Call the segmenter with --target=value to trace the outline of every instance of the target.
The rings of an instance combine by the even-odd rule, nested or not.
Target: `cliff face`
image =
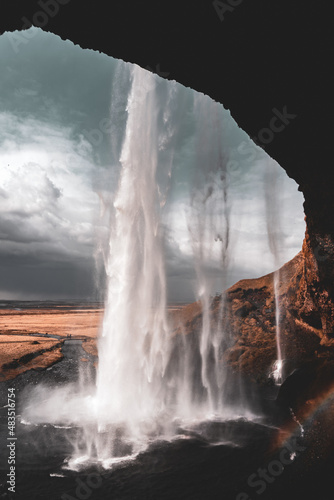
[[[310,248],[308,235],[306,235],[302,250],[298,255],[279,270],[278,278],[279,327],[281,348],[287,374],[297,367],[304,363],[320,357],[331,357],[334,344],[332,337],[333,325],[333,303],[328,296],[328,290],[321,287],[318,262]],[[263,379],[269,375],[277,355],[276,338],[276,324],[274,284],[274,272],[258,279],[240,281],[227,291],[226,309],[231,338],[231,346],[226,353],[226,361],[235,369],[246,373],[257,379]]]
[[[334,359],[334,315],[333,290],[333,246],[329,237],[316,238],[317,247],[307,231],[301,252],[278,271],[278,293],[280,342],[284,364],[283,375],[287,375],[297,368],[308,362]],[[277,358],[276,327],[276,306],[274,288],[274,272],[257,279],[241,280],[227,290],[225,300],[222,304],[221,297],[215,297],[211,305],[212,327],[216,326],[219,313],[224,309],[226,346],[222,361],[227,363],[233,371],[243,373],[257,381],[266,382],[273,368],[274,362]],[[198,334],[201,327],[201,307],[198,302],[183,309],[179,318],[185,326],[176,330],[177,333]]]
[[[334,247],[332,238],[330,234],[323,234],[311,226],[311,230],[307,229],[302,251],[304,258],[304,264],[303,271],[296,300],[295,307],[300,309],[300,317],[302,321],[315,327],[321,337],[321,343],[325,346],[329,346],[334,345],[334,268]]]
[[[286,366],[287,372],[307,361],[320,358],[332,358],[334,351],[334,199],[330,194],[334,188],[331,176],[323,176],[320,171],[302,171],[296,167],[284,167],[289,175],[296,179],[305,198],[304,206],[306,226],[306,232],[301,252],[279,270],[279,299],[280,333],[283,358],[287,360]],[[230,345],[225,355],[227,361],[233,368],[258,378],[267,377],[276,358],[276,338],[275,301],[273,284],[275,275],[272,273],[258,279],[239,281],[227,291],[225,310],[227,317],[226,327],[230,338]]]
[[[225,310],[227,317],[227,326],[231,340],[229,349],[225,352],[225,361],[232,366],[235,371],[241,371],[258,380],[267,380],[277,356],[276,335],[276,309],[274,289],[274,272],[257,279],[239,281],[227,291]],[[307,357],[314,346],[314,332],[301,342],[300,333],[294,312],[287,305],[290,299],[296,296],[302,273],[303,263],[303,256],[300,252],[295,258],[286,264],[279,270],[278,281],[278,295],[280,323],[280,336],[283,359],[294,359],[297,364],[301,357]]]

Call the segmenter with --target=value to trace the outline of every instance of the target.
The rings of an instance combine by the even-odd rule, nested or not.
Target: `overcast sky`
[[[119,159],[126,120],[126,107],[130,83],[129,70],[120,71],[120,63],[105,55],[89,50],[84,50],[70,42],[36,28],[30,28],[28,37],[18,40],[19,33],[4,33],[0,38],[0,299],[38,299],[97,298],[101,289],[101,264],[99,250],[108,233],[108,222],[102,209],[116,190],[120,166]],[[226,109],[219,105],[219,128],[209,120],[215,106],[208,99],[175,83],[175,97],[169,112],[178,123],[171,147],[172,171],[167,200],[163,213],[168,300],[189,301],[196,296],[195,263],[197,230],[203,222],[202,215],[211,225],[204,244],[205,272],[213,276],[213,293],[223,281],[227,287],[240,279],[265,275],[300,252],[305,229],[302,194],[298,192],[296,183],[240,130]],[[206,197],[199,210],[197,193],[202,193],[215,181],[206,166],[215,156],[218,142],[227,175],[221,186],[226,188],[224,200],[220,195],[222,189],[210,197],[216,202],[209,207]],[[230,227],[228,248],[226,252],[228,265],[222,278],[221,250],[226,234],[226,220]],[[168,82],[156,77],[158,99],[163,107]],[[268,224],[277,249],[275,257],[269,246]],[[124,91],[115,95],[115,79]]]

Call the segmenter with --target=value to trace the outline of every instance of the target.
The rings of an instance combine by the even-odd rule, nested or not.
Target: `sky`
[[[4,33],[0,39],[0,300],[101,299],[104,291],[103,251],[108,243],[110,219],[105,208],[110,207],[117,188],[121,165],[120,158],[127,117],[126,109],[131,82],[129,65],[95,51],[85,50],[54,35],[33,27],[25,33]],[[161,112],[160,127],[172,126],[168,146],[159,153],[159,162],[170,165],[170,176],[165,203],[161,213],[161,223],[164,230],[164,250],[168,296],[169,301],[193,301],[198,291],[198,272],[204,271],[211,279],[212,293],[241,279],[258,277],[272,271],[292,258],[301,250],[305,229],[302,194],[297,190],[297,185],[274,160],[252,142],[233,120],[229,111],[202,94],[155,76],[157,106]],[[219,161],[223,163],[224,179],[218,177],[219,169],[208,166]]]

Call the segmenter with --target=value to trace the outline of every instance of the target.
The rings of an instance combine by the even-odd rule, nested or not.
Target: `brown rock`
[[[307,232],[302,251],[279,270],[279,279],[278,288],[280,312],[280,333],[281,347],[287,373],[295,368],[320,357],[333,358],[334,348],[334,308],[328,282],[325,278],[325,270],[321,268],[323,260],[319,261],[319,249],[315,251]],[[223,306],[225,336],[229,343],[224,355],[224,361],[235,371],[239,371],[258,381],[267,381],[277,355],[274,285],[274,272],[257,279],[241,280],[227,290],[225,299],[222,306],[221,295],[212,300],[211,309],[212,325],[216,325]],[[201,304],[197,302],[186,307],[179,314],[178,321],[184,325],[176,327],[176,333],[199,333],[201,328]],[[326,239],[326,261],[332,258],[330,241]]]

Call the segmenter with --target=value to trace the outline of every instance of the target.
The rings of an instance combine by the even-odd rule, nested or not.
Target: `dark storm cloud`
[[[192,255],[182,253],[174,240],[166,240],[164,256],[165,254],[167,273],[167,289],[169,301],[191,302],[197,300],[196,281],[196,272],[194,266],[194,260]],[[206,277],[212,282],[212,295],[218,293],[222,290],[221,285],[224,282],[226,289],[241,279],[252,279],[267,273],[267,268],[259,263],[252,265],[252,261],[249,259],[249,266],[241,265],[238,263],[229,267],[223,280],[222,271],[222,266],[217,262],[208,263],[204,266]]]
[[[77,144],[70,141],[60,130],[45,126],[37,120],[29,119],[23,126],[16,121],[16,137],[12,140],[3,141],[0,145],[0,159],[1,163],[0,176],[1,191],[0,202],[0,238],[1,242],[0,257],[1,274],[0,291],[2,297],[19,298],[78,297],[92,296],[94,285],[94,275],[95,264],[93,258],[94,246],[93,215],[98,207],[97,197],[92,191],[89,173],[92,169],[92,165],[78,153]],[[0,129],[6,127],[6,120],[2,120],[0,115]],[[8,122],[15,121],[12,115],[7,114]],[[30,131],[31,137],[30,144],[25,138]],[[62,158],[61,162],[54,163],[52,158]],[[71,157],[71,162],[66,161],[67,157]],[[34,140],[38,136],[39,144]]]
[[[29,243],[50,241],[50,237],[43,233],[39,232],[34,228],[29,227],[24,220],[18,217],[14,218],[12,213],[11,219],[1,218],[0,221],[0,240],[4,240],[9,242],[24,243]]]
[[[58,262],[55,265],[51,262],[42,266],[37,260],[33,261],[28,259],[20,259],[8,256],[4,260],[1,255],[0,269],[1,279],[0,288],[0,292],[3,298],[7,298],[25,300],[30,299],[61,299],[80,298],[84,299],[89,298],[94,299],[96,295],[96,291],[94,287],[93,266],[93,262],[89,260],[82,262],[70,262],[62,264]]]
[[[49,34],[38,28],[30,28],[35,35],[15,53],[9,39],[15,34],[6,33],[0,37],[0,51],[2,63],[2,70],[0,76],[0,83],[1,89],[0,100],[1,108],[14,113],[21,117],[26,117],[33,114],[35,118],[70,127],[74,138],[83,133],[89,140],[91,131],[99,128],[101,119],[109,118],[111,89],[116,63],[114,59],[95,51],[82,49],[71,42],[62,40],[57,36]],[[108,161],[109,138],[107,134],[102,134],[101,144],[96,145],[96,153],[98,160],[102,163]]]
[[[70,42],[36,28],[31,28],[29,41],[13,50],[12,34],[6,33],[0,37],[0,55],[2,63],[0,80],[0,296],[27,298],[92,296],[97,282],[95,268],[104,283],[103,254],[107,255],[110,218],[113,196],[117,188],[120,165],[119,158],[127,115],[126,106],[131,79],[128,64],[120,65],[112,58],[90,50],[83,50]],[[160,105],[159,122],[170,127],[166,134],[168,144],[159,144],[159,184],[169,184],[166,209],[168,213],[165,251],[168,294],[170,300],[193,300],[196,282],[192,250],[186,220],[182,214],[189,201],[192,181],[200,156],[196,157],[199,145],[195,141],[196,123],[194,116],[194,91],[174,84],[173,100],[166,101],[168,82],[155,77],[157,98]],[[263,166],[261,162],[265,156],[236,125],[227,110],[222,109],[223,120],[222,137],[230,197],[233,201],[231,220],[231,239],[234,243],[228,282],[269,272],[272,263],[265,228],[263,193]],[[301,194],[290,184],[285,186],[286,194],[281,193],[283,218],[281,239],[286,247],[289,258],[299,251],[304,224],[301,206]],[[217,259],[205,264],[206,273],[212,279],[222,271]],[[171,179],[168,172],[173,163]],[[121,86],[123,93],[115,92]]]

